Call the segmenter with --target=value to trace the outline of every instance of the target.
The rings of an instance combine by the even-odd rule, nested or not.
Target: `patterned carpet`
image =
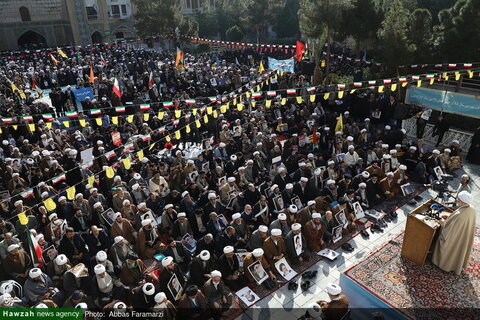
[[[431,263],[429,257],[425,266],[419,266],[402,258],[400,254],[403,240],[403,233],[395,237],[383,247],[362,261],[345,272],[347,276],[365,289],[379,298],[392,307],[397,308],[407,316],[413,319],[478,319],[479,315],[478,310],[472,310],[480,307],[480,230],[476,229],[474,246],[469,267],[459,276],[452,272],[446,273]]]

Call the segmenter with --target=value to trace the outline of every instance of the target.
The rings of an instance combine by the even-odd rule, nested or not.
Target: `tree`
[[[239,26],[235,25],[227,30],[226,33],[226,37],[228,41],[239,42],[243,40],[244,34],[244,33]]]
[[[190,18],[185,16],[181,13],[181,9],[180,0],[134,0],[137,10],[135,17],[137,22],[135,26],[138,32],[141,37],[158,36],[158,35],[163,36],[172,33],[178,27],[182,35],[189,35],[193,36],[197,35],[198,29],[197,23]]]
[[[300,7],[299,0],[286,0],[284,7],[281,10],[276,20],[276,23],[274,29],[277,34],[277,37],[281,38],[290,37],[294,37],[298,38],[300,33],[298,15],[298,11]]]
[[[415,46],[415,53],[414,51],[415,58],[415,62],[419,63],[423,63],[432,62],[431,59],[432,59],[431,50],[433,42],[432,33],[432,17],[428,9],[422,9],[418,8],[413,11],[410,17],[410,20],[408,24],[408,37],[411,44]]]
[[[412,54],[415,48],[409,43],[407,35],[407,29],[410,18],[410,14],[408,9],[404,8],[400,0],[394,0],[386,13],[380,29],[378,31],[379,43],[378,54],[382,60],[381,61],[385,63],[387,72],[393,75],[396,68],[396,66],[409,64],[412,60]]]
[[[243,5],[242,10],[242,15],[240,19],[244,26],[246,30],[252,29],[255,30],[257,43],[259,43],[261,37],[265,37],[267,32],[267,27],[273,24],[281,6],[284,2],[281,0],[244,0],[239,2]]]

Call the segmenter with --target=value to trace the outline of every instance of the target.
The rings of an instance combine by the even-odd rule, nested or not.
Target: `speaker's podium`
[[[440,224],[437,220],[420,214],[430,210],[430,206],[435,203],[442,207],[442,205],[434,200],[430,199],[409,213],[407,219],[401,255],[402,257],[419,265],[424,265],[428,253],[433,243],[436,234],[440,228]],[[441,214],[448,214],[452,213],[452,210],[446,208]]]

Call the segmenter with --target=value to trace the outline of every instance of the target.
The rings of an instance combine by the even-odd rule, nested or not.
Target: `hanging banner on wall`
[[[269,69],[274,70],[278,69],[279,70],[285,72],[294,72],[294,59],[293,57],[289,59],[283,60],[279,60],[269,57],[268,56],[268,61]]]
[[[480,96],[469,95],[439,90],[430,89],[418,87],[409,87],[406,94],[405,103],[410,104],[425,105],[432,109],[454,114],[464,115],[469,117],[480,118]]]

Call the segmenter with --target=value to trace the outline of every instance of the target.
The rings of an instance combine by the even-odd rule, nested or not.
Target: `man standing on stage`
[[[458,194],[457,202],[458,201],[459,208],[451,214],[446,219],[441,221],[442,227],[441,232],[435,247],[432,259],[433,263],[446,272],[454,271],[456,274],[460,275],[463,269],[467,268],[469,261],[474,241],[476,222],[476,214],[475,209],[471,206],[472,200],[471,194],[466,191],[463,191]]]

